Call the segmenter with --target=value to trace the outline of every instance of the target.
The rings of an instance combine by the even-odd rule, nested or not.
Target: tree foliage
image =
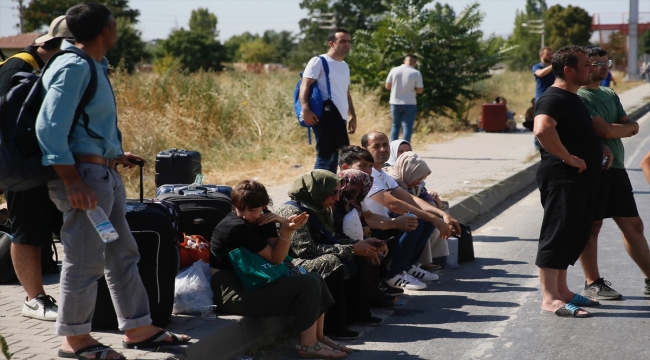
[[[458,112],[465,100],[478,98],[480,94],[471,88],[473,83],[489,77],[488,69],[503,58],[504,51],[498,48],[499,41],[495,37],[482,42],[483,33],[478,30],[484,15],[479,11],[479,3],[470,4],[458,16],[450,6],[437,3],[432,7],[428,6],[433,0],[409,0],[390,4],[386,2],[387,12],[379,17],[372,31],[358,30],[355,35],[356,42],[353,55],[349,59],[353,81],[368,89],[376,89],[382,86],[390,69],[400,64],[407,53],[414,53],[418,55],[418,68],[422,74],[424,86],[424,93],[418,96],[418,110],[427,114],[451,115]]]
[[[650,54],[650,30],[646,30],[642,35],[641,33],[639,37],[638,48],[638,54]]]
[[[151,55],[146,50],[146,45],[142,39],[142,33],[132,24],[128,18],[122,17],[117,19],[118,40],[114,48],[105,55],[113,65],[121,64],[129,72],[133,72],[137,64],[142,61],[150,61]]]
[[[201,69],[206,70],[213,70],[217,71],[222,69],[222,62],[226,60],[224,46],[215,39],[217,19],[215,15],[208,12],[204,9],[192,10],[189,31],[182,28],[172,31],[168,38],[160,42],[158,58],[177,61],[181,68],[193,72]]]
[[[24,23],[25,31],[29,32],[34,31],[38,31],[44,27],[48,27],[53,19],[61,15],[65,15],[66,11],[71,7],[79,3],[79,0],[31,0],[25,10],[24,16]],[[105,5],[110,8],[115,18],[128,18],[132,24],[137,23],[137,19],[140,14],[139,10],[129,8],[128,0],[98,0],[94,1]]]
[[[554,5],[547,10],[544,14],[544,19],[547,29],[547,45],[556,50],[569,45],[588,45],[592,33],[591,26],[592,18],[585,10],[579,7],[569,5],[565,8],[560,5]]]
[[[272,62],[274,53],[274,47],[261,39],[256,39],[256,40],[244,43],[240,45],[239,54],[240,52],[240,61],[247,63],[267,63]]]
[[[522,25],[530,20],[542,20],[544,14],[547,10],[547,6],[545,0],[526,0],[526,6],[525,11],[516,10],[515,25],[512,35],[508,38],[508,44],[515,47],[509,54],[509,61],[510,67],[514,70],[529,70],[533,64],[539,62],[539,52],[541,45],[541,34],[537,34],[530,32],[529,28]],[[548,26],[545,27],[548,31]]]
[[[259,35],[255,34],[251,34],[250,32],[246,32],[239,35],[234,35],[229,38],[224,44],[227,61],[233,62],[237,62],[241,60],[240,49],[241,45],[245,43],[254,41],[260,39]]]

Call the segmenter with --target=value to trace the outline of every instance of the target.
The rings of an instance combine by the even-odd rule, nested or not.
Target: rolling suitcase
[[[204,186],[199,186],[195,189],[191,190],[187,189],[176,193],[163,193],[157,196],[156,199],[170,201],[177,205],[180,210],[180,231],[188,235],[200,235],[209,241],[216,226],[226,215],[232,211],[232,205],[230,197],[220,192],[211,192]]]
[[[156,155],[155,168],[155,181],[156,187],[166,184],[189,184],[194,182],[196,175],[202,173],[201,160],[201,155],[198,151],[184,150],[179,150],[173,148],[161,152]]]
[[[484,103],[482,106],[482,114],[480,122],[480,128],[486,132],[501,132],[505,130],[506,126],[507,112],[505,104]]]
[[[142,163],[139,163],[140,169],[140,200],[127,200],[127,208],[126,219],[138,246],[140,257],[138,264],[138,269],[149,299],[151,317],[154,325],[161,327],[166,326],[171,320],[174,298],[175,280],[180,264],[180,256],[178,245],[182,238],[179,228],[179,219],[180,213],[175,204],[162,200],[143,200],[143,182]],[[96,309],[102,309],[94,314],[92,324],[93,330],[106,329],[117,330],[117,317],[104,276],[98,282]]]

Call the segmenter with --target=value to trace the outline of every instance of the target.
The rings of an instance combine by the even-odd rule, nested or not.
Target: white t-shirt
[[[375,214],[387,217],[389,216],[388,209],[380,203],[372,199],[373,196],[383,191],[391,191],[399,186],[397,182],[392,177],[382,170],[377,170],[373,167],[372,173],[373,181],[373,186],[364,200],[361,205],[363,211],[370,211]]]
[[[347,121],[348,115],[348,91],[350,83],[350,72],[348,64],[344,61],[338,61],[324,54],[322,56],[328,61],[330,85],[332,101],[339,111],[343,119]],[[308,63],[303,73],[304,78],[316,79],[323,100],[329,99],[328,95],[326,77],[319,57],[314,57]]]
[[[411,66],[403,63],[402,65],[391,69],[385,82],[391,84],[390,100],[389,103],[396,105],[416,105],[416,88],[423,88],[423,80],[420,72]]]

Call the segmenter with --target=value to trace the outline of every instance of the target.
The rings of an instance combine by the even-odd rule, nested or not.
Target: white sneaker
[[[403,272],[387,280],[386,281],[389,286],[396,288],[401,288],[409,290],[421,290],[426,288],[426,284]]]
[[[51,296],[43,294],[41,294],[29,301],[25,300],[22,310],[22,314],[23,316],[40,320],[50,321],[54,321],[57,319],[58,311],[58,307],[55,300]]]
[[[407,270],[407,274],[421,281],[427,282],[431,281],[435,281],[439,279],[439,277],[437,274],[431,273],[427,271],[422,269],[419,264],[415,265],[412,265],[411,269]]]

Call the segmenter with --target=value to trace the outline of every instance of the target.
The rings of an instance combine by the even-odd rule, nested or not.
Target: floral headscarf
[[[340,198],[333,206],[334,220],[334,226],[336,234],[343,234],[342,227],[343,219],[348,213],[354,209],[358,210],[361,221],[363,227],[367,226],[363,218],[362,213],[361,203],[365,198],[369,192],[373,184],[373,178],[366,173],[355,169],[347,169],[336,174],[344,180],[344,184]]]
[[[390,154],[389,158],[386,163],[389,166],[394,166],[398,158],[398,151],[399,147],[403,144],[408,144],[412,151],[412,147],[408,141],[404,140],[395,140],[390,142]]]

